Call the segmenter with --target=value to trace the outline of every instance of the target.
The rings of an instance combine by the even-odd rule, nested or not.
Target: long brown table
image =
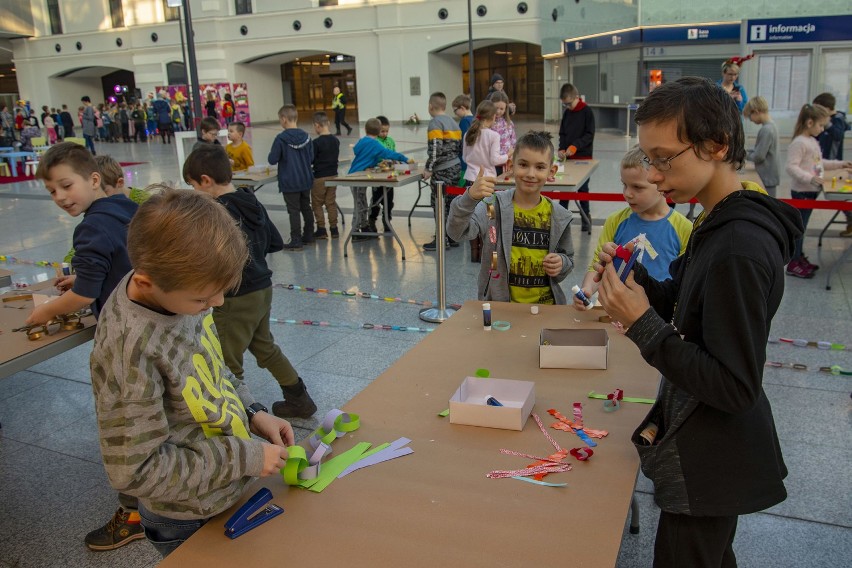
[[[607,324],[598,323],[599,309],[580,313],[567,306],[541,306],[539,315],[531,315],[529,305],[492,303],[493,319],[511,321],[511,330],[483,332],[481,302],[471,301],[424,339],[343,408],[361,416],[361,429],[334,442],[334,456],[365,440],[377,444],[408,436],[413,454],[352,473],[318,494],[285,486],[279,475],[260,480],[247,489],[243,502],[262,486],[270,488],[285,513],[233,541],[225,536],[223,525],[237,507],[213,519],[160,565],[167,567],[221,566],[249,564],[254,567],[278,566],[417,567],[454,566],[475,567],[548,565],[558,563],[589,567],[615,566],[638,469],[638,457],[628,438],[650,407],[627,402],[616,413],[603,412],[602,401],[586,398],[590,390],[605,393],[621,387],[627,396],[654,398],[659,374],[642,360],[637,347]],[[531,417],[521,432],[449,424],[449,418],[437,417],[464,378],[480,368],[489,368],[492,377],[535,381],[536,412],[548,426],[555,421],[545,412],[552,407],[571,417],[572,402],[583,402],[585,426],[609,431],[587,463],[569,458],[574,470],[545,478],[550,482],[569,484],[561,488],[541,487],[516,480],[485,478],[490,470],[524,468],[531,460],[498,453],[503,448],[545,457],[554,451]],[[609,368],[604,371],[538,369],[539,330],[544,327],[607,328],[610,339]],[[575,435],[547,428],[564,449],[585,446]]]
[[[92,315],[83,319],[85,327],[79,330],[69,331],[59,330],[57,325],[50,326],[51,334],[36,340],[29,340],[25,332],[12,332],[12,330],[22,326],[34,307],[32,300],[20,300],[12,302],[0,302],[0,355],[0,379],[26,369],[93,339],[96,320]],[[52,280],[48,282],[42,282],[21,290],[13,290],[0,297],[20,296],[53,288]]]

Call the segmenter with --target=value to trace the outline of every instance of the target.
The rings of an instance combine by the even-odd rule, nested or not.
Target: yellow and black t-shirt
[[[512,303],[554,304],[555,300],[550,285],[549,278],[546,274],[543,265],[544,258],[549,253],[550,241],[552,206],[550,200],[542,198],[538,205],[532,209],[522,209],[515,205],[512,236],[511,259],[509,270],[509,290]]]

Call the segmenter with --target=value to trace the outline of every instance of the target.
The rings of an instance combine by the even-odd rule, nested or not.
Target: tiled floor
[[[159,557],[144,540],[112,552],[92,553],[83,546],[83,535],[108,520],[116,506],[115,493],[109,488],[100,460],[88,370],[89,343],[0,382],[0,566],[154,566]],[[852,496],[849,479],[852,450],[849,378],[780,369],[766,369],[764,380],[789,468],[788,500],[766,512],[742,517],[735,546],[741,566],[820,567],[848,565],[852,553]],[[423,300],[435,298],[435,256],[418,248],[434,234],[429,210],[418,210],[409,229],[404,219],[416,196],[411,188],[396,190],[396,226],[407,248],[407,260],[402,263],[397,245],[388,239],[353,244],[349,258],[342,258],[342,241],[322,241],[300,253],[279,253],[270,257],[276,283],[363,291]],[[304,378],[322,413],[349,400],[422,338],[423,334],[282,325],[274,327],[276,338]],[[0,254],[33,259],[58,259],[68,250],[75,221],[54,206],[39,183],[0,184]],[[776,335],[852,343],[852,262],[837,270],[831,292],[824,289],[823,269],[814,280],[786,279],[786,294],[772,330]],[[416,306],[277,289],[274,296],[274,318],[325,320],[335,323],[378,323],[421,326]],[[179,178],[173,147],[153,142],[146,144],[101,144],[97,149],[124,161],[146,162],[127,169],[133,186]],[[640,475],[637,495],[642,508],[642,529],[639,535],[624,534],[618,567],[650,567],[657,512],[650,483]],[[614,134],[598,133],[595,150],[602,163],[590,182],[593,191],[620,192],[618,161],[633,140]],[[454,303],[475,297],[476,268],[464,246],[447,252],[447,300]],[[821,351],[770,344],[769,359],[818,366],[836,364],[852,369],[850,351]],[[813,216],[805,252],[822,267],[831,266],[852,241],[836,237],[836,226],[819,250],[814,236],[830,215],[818,210]],[[620,207],[618,203],[592,204],[596,222],[592,237],[573,232],[578,270],[565,284],[579,282],[581,269],[589,262],[604,216]],[[425,128],[392,127],[399,150],[421,160],[425,157]],[[246,360],[247,380],[258,398],[268,404],[277,399],[274,381],[257,369],[250,355]],[[272,185],[258,192],[284,235],[289,229],[283,202]],[[250,129],[248,138],[260,163],[278,127],[262,126]],[[44,280],[49,272],[29,266],[15,266],[21,280]],[[316,421],[293,421],[301,437],[316,426]],[[352,198],[344,188],[337,199],[344,210],[351,213]],[[343,158],[349,158],[356,137],[341,138]],[[518,130],[542,125],[524,121]]]

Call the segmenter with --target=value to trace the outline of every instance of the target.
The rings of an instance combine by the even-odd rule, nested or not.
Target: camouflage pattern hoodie
[[[232,374],[224,363],[220,344],[210,309],[196,316],[167,315],[133,302],[126,293],[131,272],[118,285],[101,312],[90,362],[102,456],[110,484],[120,492],[135,496],[151,512],[173,519],[205,519],[224,511],[238,500],[246,484],[261,473],[263,465],[262,441],[250,437],[245,407],[255,402],[245,385],[234,388]]]

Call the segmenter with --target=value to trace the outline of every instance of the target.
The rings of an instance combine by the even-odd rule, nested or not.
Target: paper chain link
[[[356,430],[360,427],[360,415],[344,412],[338,409],[333,409],[327,413],[320,427],[312,433],[308,440],[313,451],[309,459],[306,451],[303,447],[295,445],[288,448],[289,455],[284,468],[280,471],[286,485],[297,485],[304,480],[317,478],[321,470],[322,459],[332,453],[331,443],[338,438]]]

